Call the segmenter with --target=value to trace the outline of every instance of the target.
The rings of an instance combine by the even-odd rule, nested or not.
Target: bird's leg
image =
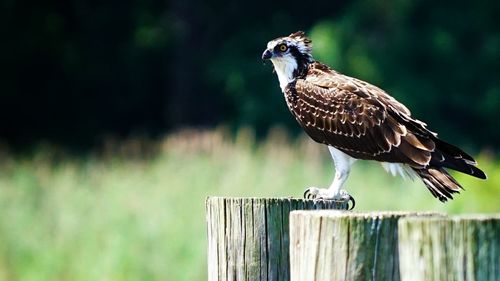
[[[351,165],[354,163],[355,159],[344,153],[330,146],[329,149],[335,164],[335,175],[334,179],[329,188],[323,188],[311,187],[306,190],[303,196],[308,199],[319,199],[332,200],[344,202],[353,201],[353,205],[355,204],[353,198],[346,191],[341,189],[348,177],[350,172]]]
[[[306,190],[305,197],[313,199],[327,199],[339,201],[347,201],[350,196],[346,191],[341,189],[341,188],[347,179],[349,175],[350,170],[343,170],[337,169],[335,173],[334,179],[329,188],[323,188],[311,187]]]

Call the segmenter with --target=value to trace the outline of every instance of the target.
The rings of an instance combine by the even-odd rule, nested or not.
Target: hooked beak
[[[263,52],[262,56],[262,60],[267,60],[271,58],[272,58],[273,54],[271,50],[267,49]]]

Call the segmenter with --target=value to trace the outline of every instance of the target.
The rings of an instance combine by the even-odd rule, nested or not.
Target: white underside
[[[397,163],[380,162],[385,170],[392,175],[395,176],[399,175],[400,176],[404,179],[409,179],[413,180],[417,178],[418,176],[414,170],[409,166],[405,164]]]

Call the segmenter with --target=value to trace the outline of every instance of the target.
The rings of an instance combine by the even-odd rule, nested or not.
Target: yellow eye
[[[279,47],[279,49],[281,52],[285,52],[288,48],[285,44],[281,44]]]

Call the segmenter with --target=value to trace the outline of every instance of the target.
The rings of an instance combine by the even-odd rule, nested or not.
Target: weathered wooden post
[[[291,277],[292,281],[365,280],[400,281],[398,247],[398,219],[407,216],[421,216],[429,218],[440,214],[424,213],[391,212],[355,213],[332,211],[293,211],[290,216],[290,251]]]
[[[500,215],[490,215],[472,216],[432,218],[404,218],[399,221],[399,245],[401,276],[401,281],[418,281],[422,280],[435,281],[500,281]]]
[[[289,213],[294,210],[317,209],[347,209],[348,205],[330,201],[319,201],[285,198],[229,198],[209,197],[206,201],[208,236],[208,281],[245,280],[254,281],[277,280],[290,280],[289,255]]]

